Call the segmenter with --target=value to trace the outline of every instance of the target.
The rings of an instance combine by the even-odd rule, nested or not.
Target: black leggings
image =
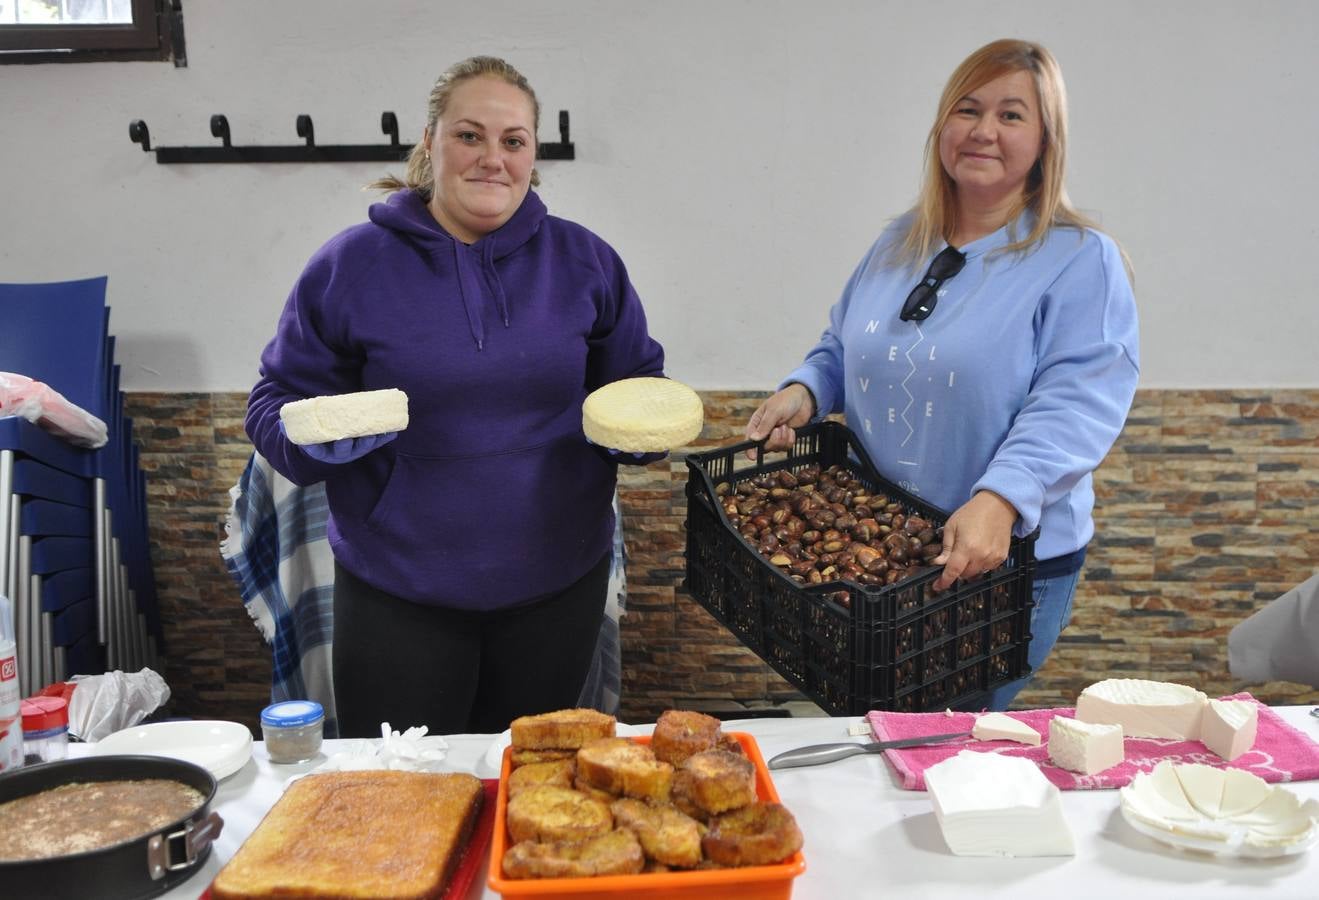
[[[346,738],[379,737],[382,721],[398,732],[415,725],[427,725],[430,734],[502,732],[518,716],[575,706],[590,668],[604,612],[611,557],[607,552],[598,564],[565,590],[530,604],[493,612],[460,611],[412,603],[372,587],[335,562],[333,676],[339,735]]]

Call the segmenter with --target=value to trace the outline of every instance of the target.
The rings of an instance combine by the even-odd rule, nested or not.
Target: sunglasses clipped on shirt
[[[944,282],[958,274],[966,263],[966,255],[950,245],[935,256],[923,278],[908,295],[900,314],[900,321],[922,321],[928,318],[933,311],[938,301],[938,291]]]

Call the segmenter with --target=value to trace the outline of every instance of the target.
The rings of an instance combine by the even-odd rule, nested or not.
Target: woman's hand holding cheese
[[[352,438],[347,438],[315,444],[301,445],[301,450],[315,460],[330,464],[345,464],[356,460],[398,437],[398,432],[389,432],[381,434]]]
[[[954,512],[945,525],[943,533],[943,552],[931,561],[934,566],[943,565],[945,570],[933,584],[934,590],[940,591],[949,587],[959,578],[972,578],[996,568],[1006,560],[1014,525],[1018,517],[1017,510],[1007,501],[995,493],[981,490]]]

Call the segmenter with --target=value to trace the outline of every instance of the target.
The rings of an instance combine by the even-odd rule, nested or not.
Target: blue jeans
[[[1031,627],[1032,637],[1027,652],[1028,663],[1034,673],[1043,665],[1061,632],[1070,621],[1074,596],[1080,574],[1079,570],[1073,573],[1035,581],[1033,587],[1034,606],[1031,612]],[[1004,710],[1032,678],[1028,675],[997,687],[989,692],[987,706],[988,710]]]

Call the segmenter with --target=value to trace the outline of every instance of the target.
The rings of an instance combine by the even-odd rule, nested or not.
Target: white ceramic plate
[[[1192,836],[1154,827],[1135,818],[1124,807],[1122,816],[1133,829],[1159,842],[1184,850],[1193,850],[1219,856],[1235,856],[1251,858],[1268,858],[1305,853],[1319,838],[1319,830],[1303,841],[1276,847],[1256,848],[1239,841],[1222,841]]]
[[[214,720],[165,722],[136,726],[113,733],[93,745],[93,752],[99,755],[120,754],[160,756],[184,760],[204,767],[218,780],[237,772],[251,756],[252,738],[250,731],[239,723]]]
[[[492,741],[483,758],[482,763],[489,777],[497,777],[501,770],[504,749],[511,744],[511,730],[505,730]],[[631,737],[647,733],[646,731],[635,726],[623,723],[617,723],[615,729],[616,736],[623,737]]]
[[[1251,773],[1196,764],[1174,764],[1165,760],[1149,772],[1140,774],[1119,793],[1123,819],[1138,832],[1179,849],[1199,851],[1221,856],[1265,858],[1302,854],[1319,841],[1319,805],[1312,800],[1303,802],[1284,787],[1267,784]]]

